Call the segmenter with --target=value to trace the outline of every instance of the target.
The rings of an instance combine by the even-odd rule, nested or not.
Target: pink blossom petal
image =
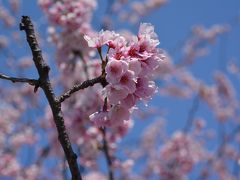
[[[127,71],[128,65],[125,61],[119,60],[113,60],[115,59],[112,60],[107,64],[106,69],[106,80],[110,83],[114,84],[118,82],[119,82],[120,79],[123,74]]]
[[[107,118],[107,112],[99,111],[101,112],[96,112],[88,117],[91,119],[89,120],[95,123],[94,124],[98,127],[100,127],[105,126],[108,119]]]
[[[121,101],[121,103],[122,105],[128,108],[131,108],[136,104],[137,98],[134,94],[130,94],[125,98]]]
[[[112,123],[113,126],[115,126],[123,123],[125,119],[126,120],[129,120],[130,118],[130,113],[128,109],[127,108],[120,105],[116,105],[114,106],[110,109],[110,110],[108,115],[109,119]]]
[[[126,97],[127,97],[128,93],[125,89],[121,89],[118,87],[113,87],[109,85],[107,86],[106,87],[106,93],[110,104],[117,104],[118,102]]]
[[[135,59],[131,59],[129,62],[129,71],[130,69],[133,73],[134,71],[134,76],[137,77],[141,71],[142,70],[141,65],[141,64],[137,58],[133,58]]]
[[[139,78],[137,82],[137,91],[136,89],[135,95],[136,95],[140,98],[147,99],[151,97],[154,93],[155,91],[156,93],[156,87],[154,82],[152,81],[148,81],[148,79],[146,78]]]
[[[127,89],[128,93],[132,93],[135,92],[136,88],[136,84],[134,80],[135,80],[133,76],[133,75],[132,71],[128,71],[121,77],[120,81],[120,85],[118,86],[121,86],[126,89]]]

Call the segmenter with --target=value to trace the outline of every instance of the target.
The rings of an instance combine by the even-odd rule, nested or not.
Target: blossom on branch
[[[90,119],[94,121],[94,119],[99,126],[99,122],[104,122],[107,120],[113,123],[107,123],[111,126],[120,125],[126,120],[129,120],[133,107],[135,106],[138,100],[149,100],[157,89],[152,77],[153,77],[154,71],[159,65],[162,58],[162,52],[156,47],[160,44],[157,35],[154,31],[154,27],[150,24],[146,23],[142,23],[140,26],[138,35],[131,38],[130,40],[121,35],[114,32],[106,31],[101,31],[98,34],[91,37],[86,35],[84,37],[90,47],[101,49],[105,45],[109,48],[105,59],[106,63],[105,71],[106,73],[106,79],[108,83],[104,89],[104,93],[109,103],[108,108],[104,114],[104,118],[100,116],[102,112],[91,114]]]

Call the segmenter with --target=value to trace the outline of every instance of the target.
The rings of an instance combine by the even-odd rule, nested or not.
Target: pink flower
[[[134,72],[134,76],[137,77],[141,71],[142,70],[141,65],[141,64],[137,58],[134,58],[130,60],[129,63],[129,70],[133,72]]]
[[[139,45],[138,43],[137,45],[138,41],[135,42],[134,40],[129,48],[128,52],[128,56],[132,57],[133,58],[139,58],[139,52],[140,48]]]
[[[154,31],[154,27],[149,23],[142,23],[140,26],[139,30],[138,37],[140,40],[140,42],[145,42],[146,44],[146,49],[152,48],[157,46],[161,42],[159,42],[157,34]]]
[[[196,164],[205,158],[207,154],[206,153],[203,148],[202,145],[190,136],[181,132],[175,132],[175,133],[172,138],[168,140],[166,144],[161,148],[160,153],[160,172],[161,176],[165,178],[166,179],[172,179],[174,176],[174,179],[179,179],[176,177],[181,177],[187,174],[191,171],[195,164]]]
[[[115,49],[119,49],[125,46],[126,46],[127,42],[125,38],[124,37],[119,35],[120,34],[115,34],[112,38],[111,42],[110,40],[109,43],[109,47]]]
[[[150,98],[156,90],[155,84],[151,78],[153,77],[154,71],[158,66],[163,56],[163,52],[156,47],[159,43],[157,36],[152,25],[148,24],[141,24],[138,35],[131,38],[126,38],[113,32],[107,31],[102,31],[97,35],[91,37],[89,36],[84,36],[85,40],[87,40],[89,46],[92,47],[99,48],[106,44],[110,48],[107,52],[108,61],[105,69],[106,73],[106,78],[108,85],[104,89],[104,93],[107,98],[108,107],[110,108],[108,115],[109,122],[111,122],[112,126],[121,124],[125,120],[129,119],[131,110],[135,105],[138,100],[142,99],[146,100]]]
[[[95,0],[83,1],[78,1],[66,0],[62,1],[44,0],[39,0],[38,2],[44,11],[47,15],[50,21],[56,25],[59,25],[64,27],[70,30],[73,30],[80,29],[90,23],[91,17],[92,17],[92,13],[95,8],[97,4]]]
[[[93,171],[88,173],[84,176],[84,179],[87,180],[95,180],[93,179],[97,180],[95,179],[100,180],[105,180],[108,178],[104,177],[106,176],[98,172]]]
[[[158,68],[160,60],[159,58],[155,57],[150,57],[148,58],[139,62],[141,62],[141,66],[143,70],[141,71],[141,75],[145,75],[152,74],[152,71],[153,73],[155,69]]]
[[[114,60],[110,60],[106,67],[106,80],[110,83],[114,84],[118,82],[119,82],[119,81],[121,77],[127,70],[128,66],[127,62],[121,60],[117,60],[113,59]]]
[[[18,162],[16,157],[12,154],[8,153],[1,153],[1,160],[0,165],[1,175],[4,179],[4,176],[7,176],[12,177],[10,176],[16,177],[21,170],[21,166]]]
[[[119,105],[116,105],[112,107],[109,112],[108,116],[110,121],[112,125],[112,126],[116,126],[121,125],[124,121],[125,120],[129,120],[130,118],[130,114],[129,109],[123,106]]]
[[[136,104],[137,98],[134,94],[129,94],[128,96],[121,101],[121,103],[124,107],[131,108]]]
[[[0,49],[5,48],[7,47],[9,42],[8,41],[7,37],[1,35],[0,38]]]
[[[152,81],[150,81],[146,78],[139,78],[137,81],[137,89],[135,93],[135,95],[139,97],[140,98],[147,99],[151,97],[154,93],[155,91],[156,93],[156,87],[154,82]]]
[[[91,47],[98,48],[102,47],[102,46],[107,44],[116,36],[118,35],[116,34],[112,31],[105,31],[101,30],[97,35],[93,36],[89,37],[91,36],[85,35],[84,38],[88,43],[88,46]]]
[[[116,104],[121,100],[127,97],[128,93],[126,90],[127,89],[124,89],[119,86],[116,87],[109,85],[105,87],[106,94],[107,96],[110,104]]]
[[[94,122],[94,123],[97,127],[101,127],[106,125],[108,119],[107,114],[107,112],[99,111],[101,112],[97,112],[89,116],[90,120],[90,121]]]
[[[120,86],[126,89],[128,93],[134,93],[136,89],[136,80],[133,75],[132,71],[127,71],[121,78],[119,83],[119,87]]]

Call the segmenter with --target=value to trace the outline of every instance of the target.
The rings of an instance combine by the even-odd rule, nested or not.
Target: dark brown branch
[[[61,109],[61,104],[57,99],[54,94],[52,86],[49,79],[49,74],[50,68],[45,62],[42,56],[42,53],[39,47],[35,34],[32,22],[28,16],[22,16],[22,19],[20,25],[20,30],[24,30],[26,33],[27,41],[31,49],[33,57],[33,60],[38,72],[39,76],[39,84],[36,88],[36,90],[39,86],[44,92],[52,111],[55,124],[57,128],[58,134],[58,138],[63,149],[70,169],[72,177],[72,179],[77,180],[82,179],[81,176],[79,168],[77,162],[77,156],[73,151],[67,132],[64,124],[64,120],[63,115]]]
[[[38,80],[25,78],[20,78],[12,77],[2,74],[0,74],[0,79],[3,79],[11,81],[14,83],[18,82],[27,83],[31,85],[36,86],[38,84]]]
[[[42,149],[38,158],[36,161],[37,166],[38,165],[41,165],[43,163],[44,157],[45,159],[48,155],[50,151],[50,146],[47,146]]]
[[[67,99],[68,98],[74,93],[78,91],[89,87],[94,85],[98,83],[105,84],[106,84],[106,81],[104,76],[102,75],[93,79],[84,81],[83,83],[74,85],[73,87],[59,97],[58,100],[60,103]]]

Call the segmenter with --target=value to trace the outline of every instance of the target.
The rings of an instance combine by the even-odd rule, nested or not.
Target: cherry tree
[[[0,179],[84,179],[88,180],[123,179],[159,179],[172,180],[192,178],[197,179],[217,178],[222,179],[239,179],[240,154],[239,95],[240,64],[237,60],[229,59],[224,70],[212,70],[210,74],[213,78],[210,82],[193,74],[192,66],[209,55],[213,45],[219,43],[218,39],[230,34],[239,23],[239,17],[224,24],[214,24],[209,28],[199,25],[194,26],[186,39],[172,50],[159,45],[161,34],[156,33],[157,27],[150,23],[141,22],[149,13],[170,5],[167,0],[145,0],[141,1],[111,0],[104,2],[93,0],[38,0],[35,6],[41,9],[41,18],[35,19],[29,14],[21,16],[21,7],[28,5],[18,0],[11,0],[7,2],[0,2],[0,18],[3,31],[0,40],[0,50],[2,61],[0,72],[0,94],[1,98],[0,111],[0,135]],[[155,101],[167,102],[169,101],[181,101],[191,106],[184,119],[179,114],[176,121],[180,121],[182,126],[174,129],[171,133],[167,132],[167,124],[171,124],[166,113],[174,113],[169,106],[168,112]],[[138,30],[136,34],[127,29],[121,30],[114,28],[115,23],[122,22],[136,26]],[[95,12],[102,8],[103,3],[106,10],[98,21],[93,19]],[[145,121],[149,121],[143,131],[135,132],[136,136],[130,136],[132,129],[146,125]],[[96,28],[93,22],[97,22],[100,28]],[[227,48],[223,46],[222,53]]]

